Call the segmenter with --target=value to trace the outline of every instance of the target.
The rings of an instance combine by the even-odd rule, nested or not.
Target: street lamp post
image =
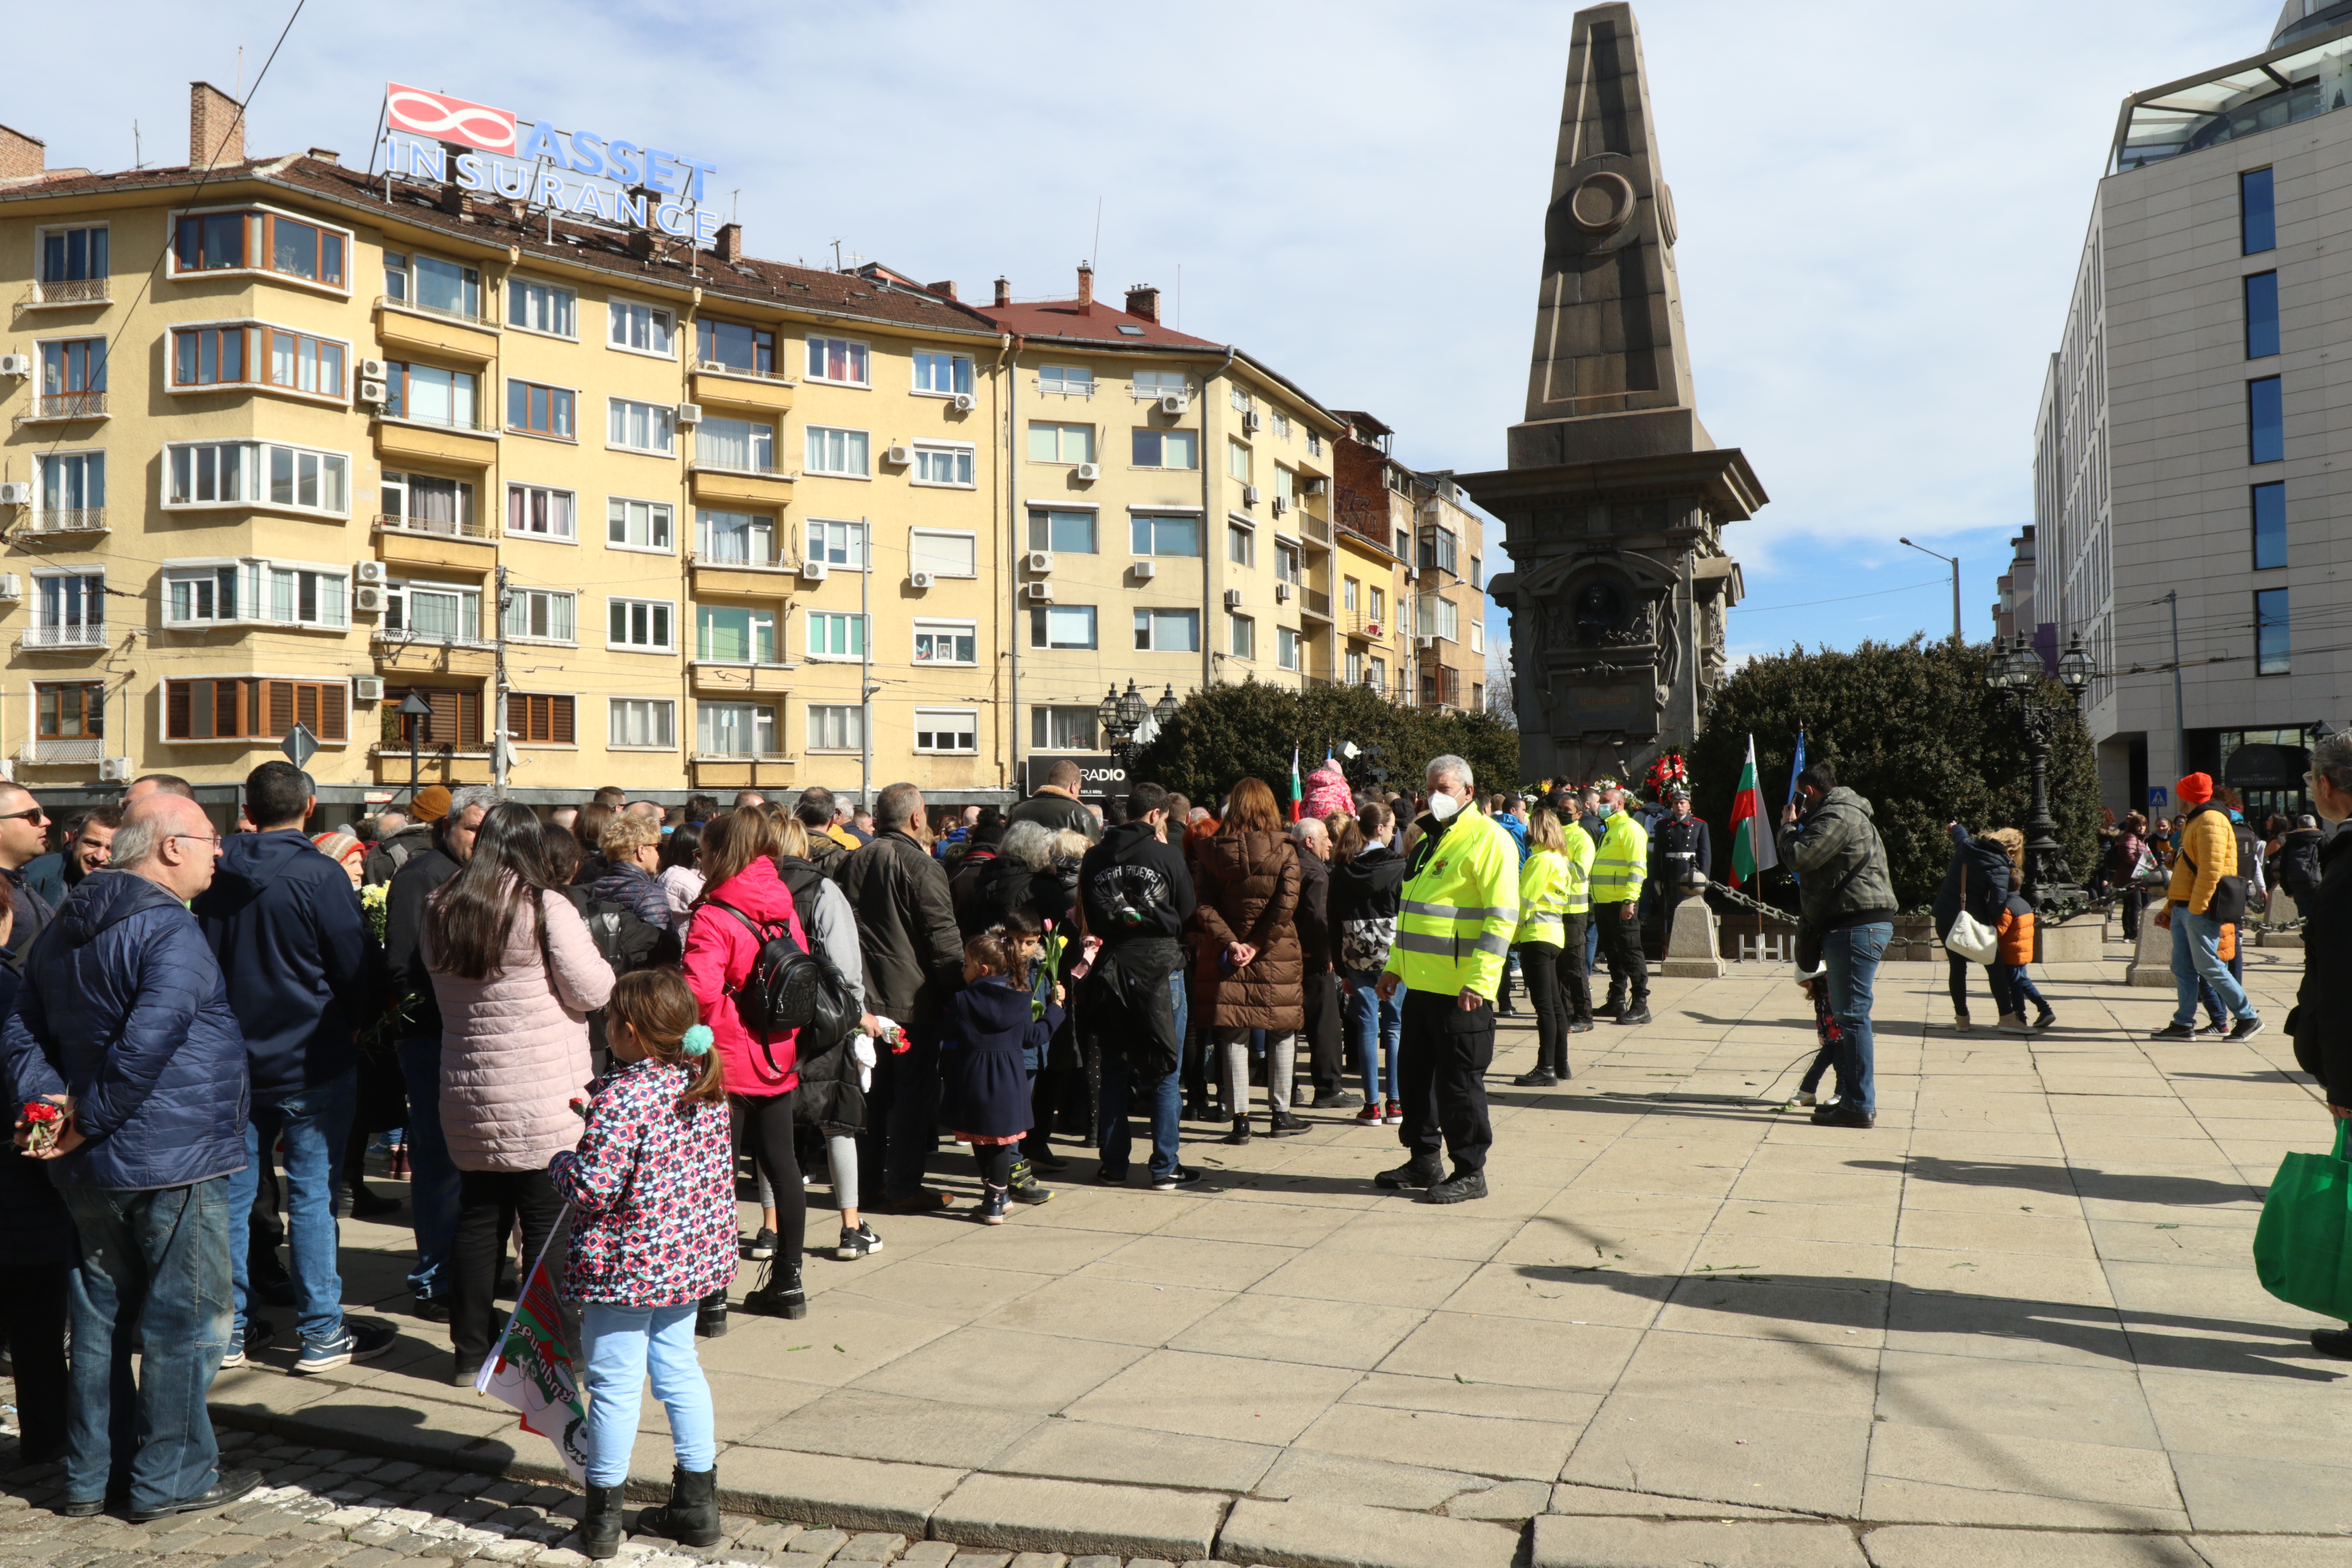
[[[1900,537],[1898,542],[1947,563],[1952,569],[1953,623],[1952,642],[1956,650],[1963,646],[1959,558],[1953,556],[1947,556],[1916,544],[1906,537]]]
[[[2031,695],[2042,678],[2040,656],[2022,637],[1998,643],[1985,672],[1987,686],[2015,697],[2031,761],[2031,798],[2027,821],[2022,898],[2039,912],[2045,892],[2073,888],[2048,801],[2047,763],[2063,710],[2033,701]],[[2075,705],[2089,681],[2093,666],[2077,632],[2058,662],[2057,678]]]
[[[1139,745],[1133,738],[1148,716],[1161,727],[1171,720],[1180,707],[1172,693],[1172,682],[1165,686],[1162,698],[1150,706],[1131,678],[1123,695],[1114,684],[1096,710],[1098,724],[1108,738],[1108,747],[1122,773],[1130,773]]]

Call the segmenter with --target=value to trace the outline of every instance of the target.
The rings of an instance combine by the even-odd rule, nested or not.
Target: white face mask
[[[1454,796],[1441,792],[1433,794],[1430,798],[1429,808],[1431,815],[1441,823],[1447,821],[1461,810],[1464,802]]]

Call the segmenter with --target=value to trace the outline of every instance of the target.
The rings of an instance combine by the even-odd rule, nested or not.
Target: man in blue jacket
[[[71,1406],[61,1514],[86,1518],[120,1500],[135,1522],[228,1504],[253,1490],[261,1478],[251,1469],[222,1473],[205,1402],[229,1336],[230,1235],[242,1222],[229,1179],[246,1167],[247,1054],[219,968],[185,902],[208,887],[221,839],[193,800],[154,795],[127,812],[111,867],[87,879],[29,950],[18,1006],[0,1036],[0,1065],[19,1104],[49,1099],[66,1111],[55,1143],[42,1153],[78,1226],[80,1252],[72,1284]]]
[[[334,1184],[356,1108],[355,1022],[377,965],[362,907],[342,867],[318,850],[301,830],[315,805],[307,776],[287,761],[271,761],[253,769],[245,784],[246,816],[256,830],[227,841],[212,883],[192,906],[224,975],[247,1047],[253,1108],[243,1135],[248,1161],[231,1185],[240,1214],[250,1208],[262,1166],[283,1137],[293,1285],[303,1348],[293,1371],[310,1374],[382,1354],[394,1340],[386,1325],[346,1325],[341,1310]],[[234,1248],[235,1329],[226,1364],[242,1365],[252,1306],[247,1247]]]

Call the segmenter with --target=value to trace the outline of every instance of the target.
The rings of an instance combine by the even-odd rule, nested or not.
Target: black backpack
[[[739,909],[715,898],[706,901],[739,921],[760,944],[750,971],[740,985],[727,987],[746,1029],[759,1040],[772,1069],[778,1069],[770,1046],[774,1037],[803,1029],[809,1030],[813,1045],[829,1045],[856,1026],[859,1014],[845,980],[829,959],[803,946],[785,921],[759,922]]]

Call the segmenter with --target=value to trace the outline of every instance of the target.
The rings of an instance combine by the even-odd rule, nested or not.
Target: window
[[[106,392],[106,340],[96,337],[68,340],[53,340],[41,343],[41,413],[74,415],[104,412],[104,403],[91,396]]]
[[[482,320],[482,284],[478,268],[425,255],[408,255],[385,251],[386,298],[425,311],[471,321]]]
[[[870,564],[870,552],[866,523],[813,520],[808,523],[807,559],[853,570],[863,570]]]
[[[348,287],[345,262],[350,242],[346,233],[271,213],[227,212],[182,216],[177,223],[173,258],[175,274],[229,269],[262,270],[341,289]]]
[[[1255,530],[1239,524],[1228,523],[1228,559],[1231,563],[1246,567],[1255,566]]]
[[[1032,461],[1073,464],[1093,461],[1094,426],[1087,425],[1034,421],[1030,424],[1028,456]]]
[[[1385,588],[1373,586],[1368,590],[1369,617],[1372,622],[1381,623],[1386,621],[1385,605],[1387,595]]]
[[[103,226],[43,231],[40,237],[39,276],[44,300],[94,300],[104,298],[104,285],[109,274],[109,228]],[[79,290],[61,289],[53,286],[83,282],[93,282],[99,287]]]
[[[1433,636],[1458,641],[1458,606],[1452,601],[1433,593],[1416,596],[1416,636]]]
[[[102,574],[43,574],[36,576],[37,613],[35,624],[26,634],[26,641],[36,646],[95,647],[104,642],[104,577]]]
[[[674,745],[674,700],[608,698],[608,746],[615,748],[668,749]]]
[[[1150,556],[1198,556],[1201,552],[1199,519],[1189,516],[1140,513],[1131,516],[1131,545],[1133,554]]]
[[[1375,656],[1368,658],[1366,665],[1366,684],[1379,689],[1387,689],[1389,685],[1388,662],[1383,657]]]
[[[237,679],[169,680],[164,683],[165,734],[166,740],[280,739],[300,721],[323,742],[341,742],[347,739],[348,685],[343,681],[320,682],[243,678]],[[383,707],[394,714],[405,692],[387,692]],[[478,692],[475,692],[475,723],[478,731]],[[453,726],[457,715],[454,702],[450,710]]]
[[[47,454],[39,457],[39,506],[44,516],[105,507],[105,456],[99,452]]]
[[[609,497],[607,546],[627,549],[667,552],[673,549],[671,533],[672,508],[667,503]]]
[[[695,460],[697,467],[750,473],[772,473],[775,468],[775,428],[771,423],[707,416],[695,429]]]
[[[2284,482],[2274,482],[2251,487],[2253,568],[2259,570],[2280,568],[2288,565]]]
[[[1030,744],[1033,750],[1064,752],[1092,752],[1097,749],[1097,712],[1093,707],[1037,707],[1031,709]]]
[[[384,416],[461,429],[481,428],[478,416],[478,378],[476,373],[401,362],[387,362],[387,399],[383,409]]]
[[[972,393],[973,388],[973,370],[971,356],[939,352],[917,351],[914,354],[914,390],[919,394],[944,395]]]
[[[919,752],[977,754],[977,714],[975,710],[918,709],[914,711],[914,749]]]
[[[919,443],[913,447],[914,464],[912,480],[915,484],[970,488],[974,487],[974,449],[971,446]]]
[[[908,535],[909,570],[929,572],[940,576],[976,577],[976,534],[913,530]]]
[[[863,659],[866,653],[866,616],[854,614],[809,612],[803,616],[807,628],[807,651],[812,658]]]
[[[697,659],[712,662],[772,664],[778,662],[775,637],[775,616],[772,610],[744,606],[701,605],[697,608]]]
[[[2281,377],[2274,376],[2250,381],[2247,384],[2249,427],[2249,463],[2257,464],[2284,461],[2283,397]]]
[[[1276,626],[1276,661],[1279,668],[1288,670],[1299,669],[1299,633],[1293,627]]]
[[[247,349],[256,329],[241,326],[179,329],[173,332],[173,384],[184,387],[239,384],[247,381]]]
[[[1417,564],[1422,571],[1434,569],[1459,576],[1458,541],[1454,532],[1430,525],[1420,530]]]
[[[641,403],[615,397],[609,399],[608,447],[667,457],[675,454],[674,409],[671,405]]]
[[[1036,648],[1057,649],[1093,649],[1097,647],[1097,609],[1091,606],[1055,606],[1033,608],[1030,612],[1030,647]]]
[[[395,526],[413,531],[444,533],[470,532],[473,517],[473,487],[469,482],[439,477],[385,470],[381,491],[382,518]]]
[[[167,446],[166,506],[249,504],[341,515],[348,514],[348,458],[343,455],[257,442],[224,442]]]
[[[388,632],[404,632],[415,638],[429,641],[473,643],[480,641],[480,591],[474,586],[419,581],[387,584],[383,628]]]
[[[1473,653],[1484,653],[1484,623],[1474,617],[1470,625],[1470,646]]]
[[[1363,679],[1364,666],[1364,657],[1360,651],[1349,648],[1343,655],[1343,678],[1346,683],[1351,685],[1360,684]]]
[[[163,576],[165,622],[172,625],[193,626],[245,622],[341,630],[349,625],[346,574],[264,561],[247,561],[226,564],[212,563],[192,568],[166,568]]]
[[[37,735],[43,740],[95,740],[103,738],[104,685],[97,682],[37,683]]]
[[[1246,483],[1251,478],[1252,453],[1249,446],[1240,440],[1228,438],[1228,469],[1230,478]]]
[[[269,347],[267,381],[273,387],[340,398],[345,396],[345,372],[348,350],[342,342],[273,327],[267,330]]]
[[[699,508],[697,516],[697,553],[706,563],[766,567],[775,564],[773,519],[767,515]]]
[[[1271,427],[1276,435],[1285,440],[1289,440],[1291,434],[1291,421],[1286,413],[1279,408],[1271,408],[1268,412],[1268,418]]]
[[[1088,510],[1032,509],[1028,515],[1028,549],[1092,554],[1097,552],[1097,513]]]
[[[781,754],[777,742],[776,713],[772,707],[759,704],[702,701],[698,706],[697,751],[703,755],[776,757]]]
[[[407,696],[414,695],[428,705],[431,716],[418,721],[420,738],[427,747],[478,751],[485,746],[483,695],[478,688],[430,688],[395,689],[387,687],[380,710],[383,739],[386,745],[405,748],[408,739],[407,721],[398,710]]]
[[[608,648],[667,653],[674,651],[672,630],[673,603],[667,601],[614,597],[608,599]]]
[[[1322,437],[1318,433],[1310,430],[1307,435],[1307,443],[1309,456],[1320,457],[1322,453]]]
[[[1229,392],[1231,405],[1237,412],[1248,412],[1252,406],[1251,397],[1247,390],[1239,384],[1232,384]]]
[[[1341,595],[1341,608],[1351,612],[1359,608],[1360,582],[1352,577],[1343,577]]]
[[[531,589],[510,590],[505,612],[505,634],[510,638],[569,644],[576,643],[575,595],[570,592]]]
[[[609,347],[668,358],[674,357],[673,339],[675,317],[669,310],[651,305],[615,299],[607,302]]]
[[[166,624],[182,626],[235,622],[239,619],[241,569],[232,565],[195,570],[167,571],[164,574],[164,617]]]
[[[1296,585],[1302,584],[1301,559],[1299,548],[1296,545],[1277,540],[1275,548],[1275,570],[1277,580]]]
[[[574,394],[572,390],[509,378],[506,423],[509,429],[569,440],[577,438],[574,422]]]
[[[2240,182],[2242,254],[2252,255],[2274,250],[2276,244],[2273,172],[2268,168],[2241,174]]]
[[[2243,280],[2245,353],[2249,360],[2280,353],[2279,296],[2278,273],[2272,271],[2247,276]]]
[[[806,377],[810,379],[859,386],[869,385],[869,349],[865,342],[853,340],[812,335],[806,341]]]
[[[1195,431],[1136,428],[1132,434],[1132,463],[1134,467],[1194,469],[1198,465],[1198,437]]]
[[[1411,535],[1403,530],[1395,531],[1392,553],[1401,561],[1412,560]]]
[[[1090,398],[1094,389],[1094,377],[1091,370],[1085,367],[1063,365],[1042,365],[1039,370],[1038,389],[1041,393]]]
[[[870,476],[869,437],[866,431],[809,426],[803,427],[803,464],[807,473],[863,478]]]
[[[1470,558],[1470,579],[1473,586],[1483,591],[1484,587],[1484,580],[1482,558],[1475,555]]]
[[[508,325],[524,330],[570,339],[577,338],[577,294],[571,289],[510,274],[509,281]]]
[[[1133,373],[1130,384],[1131,396],[1139,399],[1155,399],[1169,395],[1190,397],[1187,373],[1180,370],[1139,370]]]
[[[976,622],[916,621],[914,622],[914,664],[975,666],[977,644]]]
[[[718,366],[735,373],[761,377],[773,377],[776,370],[774,332],[770,329],[713,318],[701,318],[697,321],[698,362],[706,366]]]
[[[1229,641],[1228,653],[1234,657],[1247,659],[1255,658],[1255,619],[1250,616],[1235,614],[1228,616],[1229,626]]]
[[[573,696],[509,692],[507,700],[508,731],[509,740],[518,743],[570,746],[575,744]]]
[[[1138,651],[1199,652],[1199,610],[1160,610],[1139,609],[1134,612],[1135,645]]]
[[[865,743],[865,710],[854,705],[813,705],[806,707],[805,747],[810,751],[861,751]]]
[[[2260,590],[2254,595],[2257,675],[2289,673],[2289,618],[2287,588]]]

